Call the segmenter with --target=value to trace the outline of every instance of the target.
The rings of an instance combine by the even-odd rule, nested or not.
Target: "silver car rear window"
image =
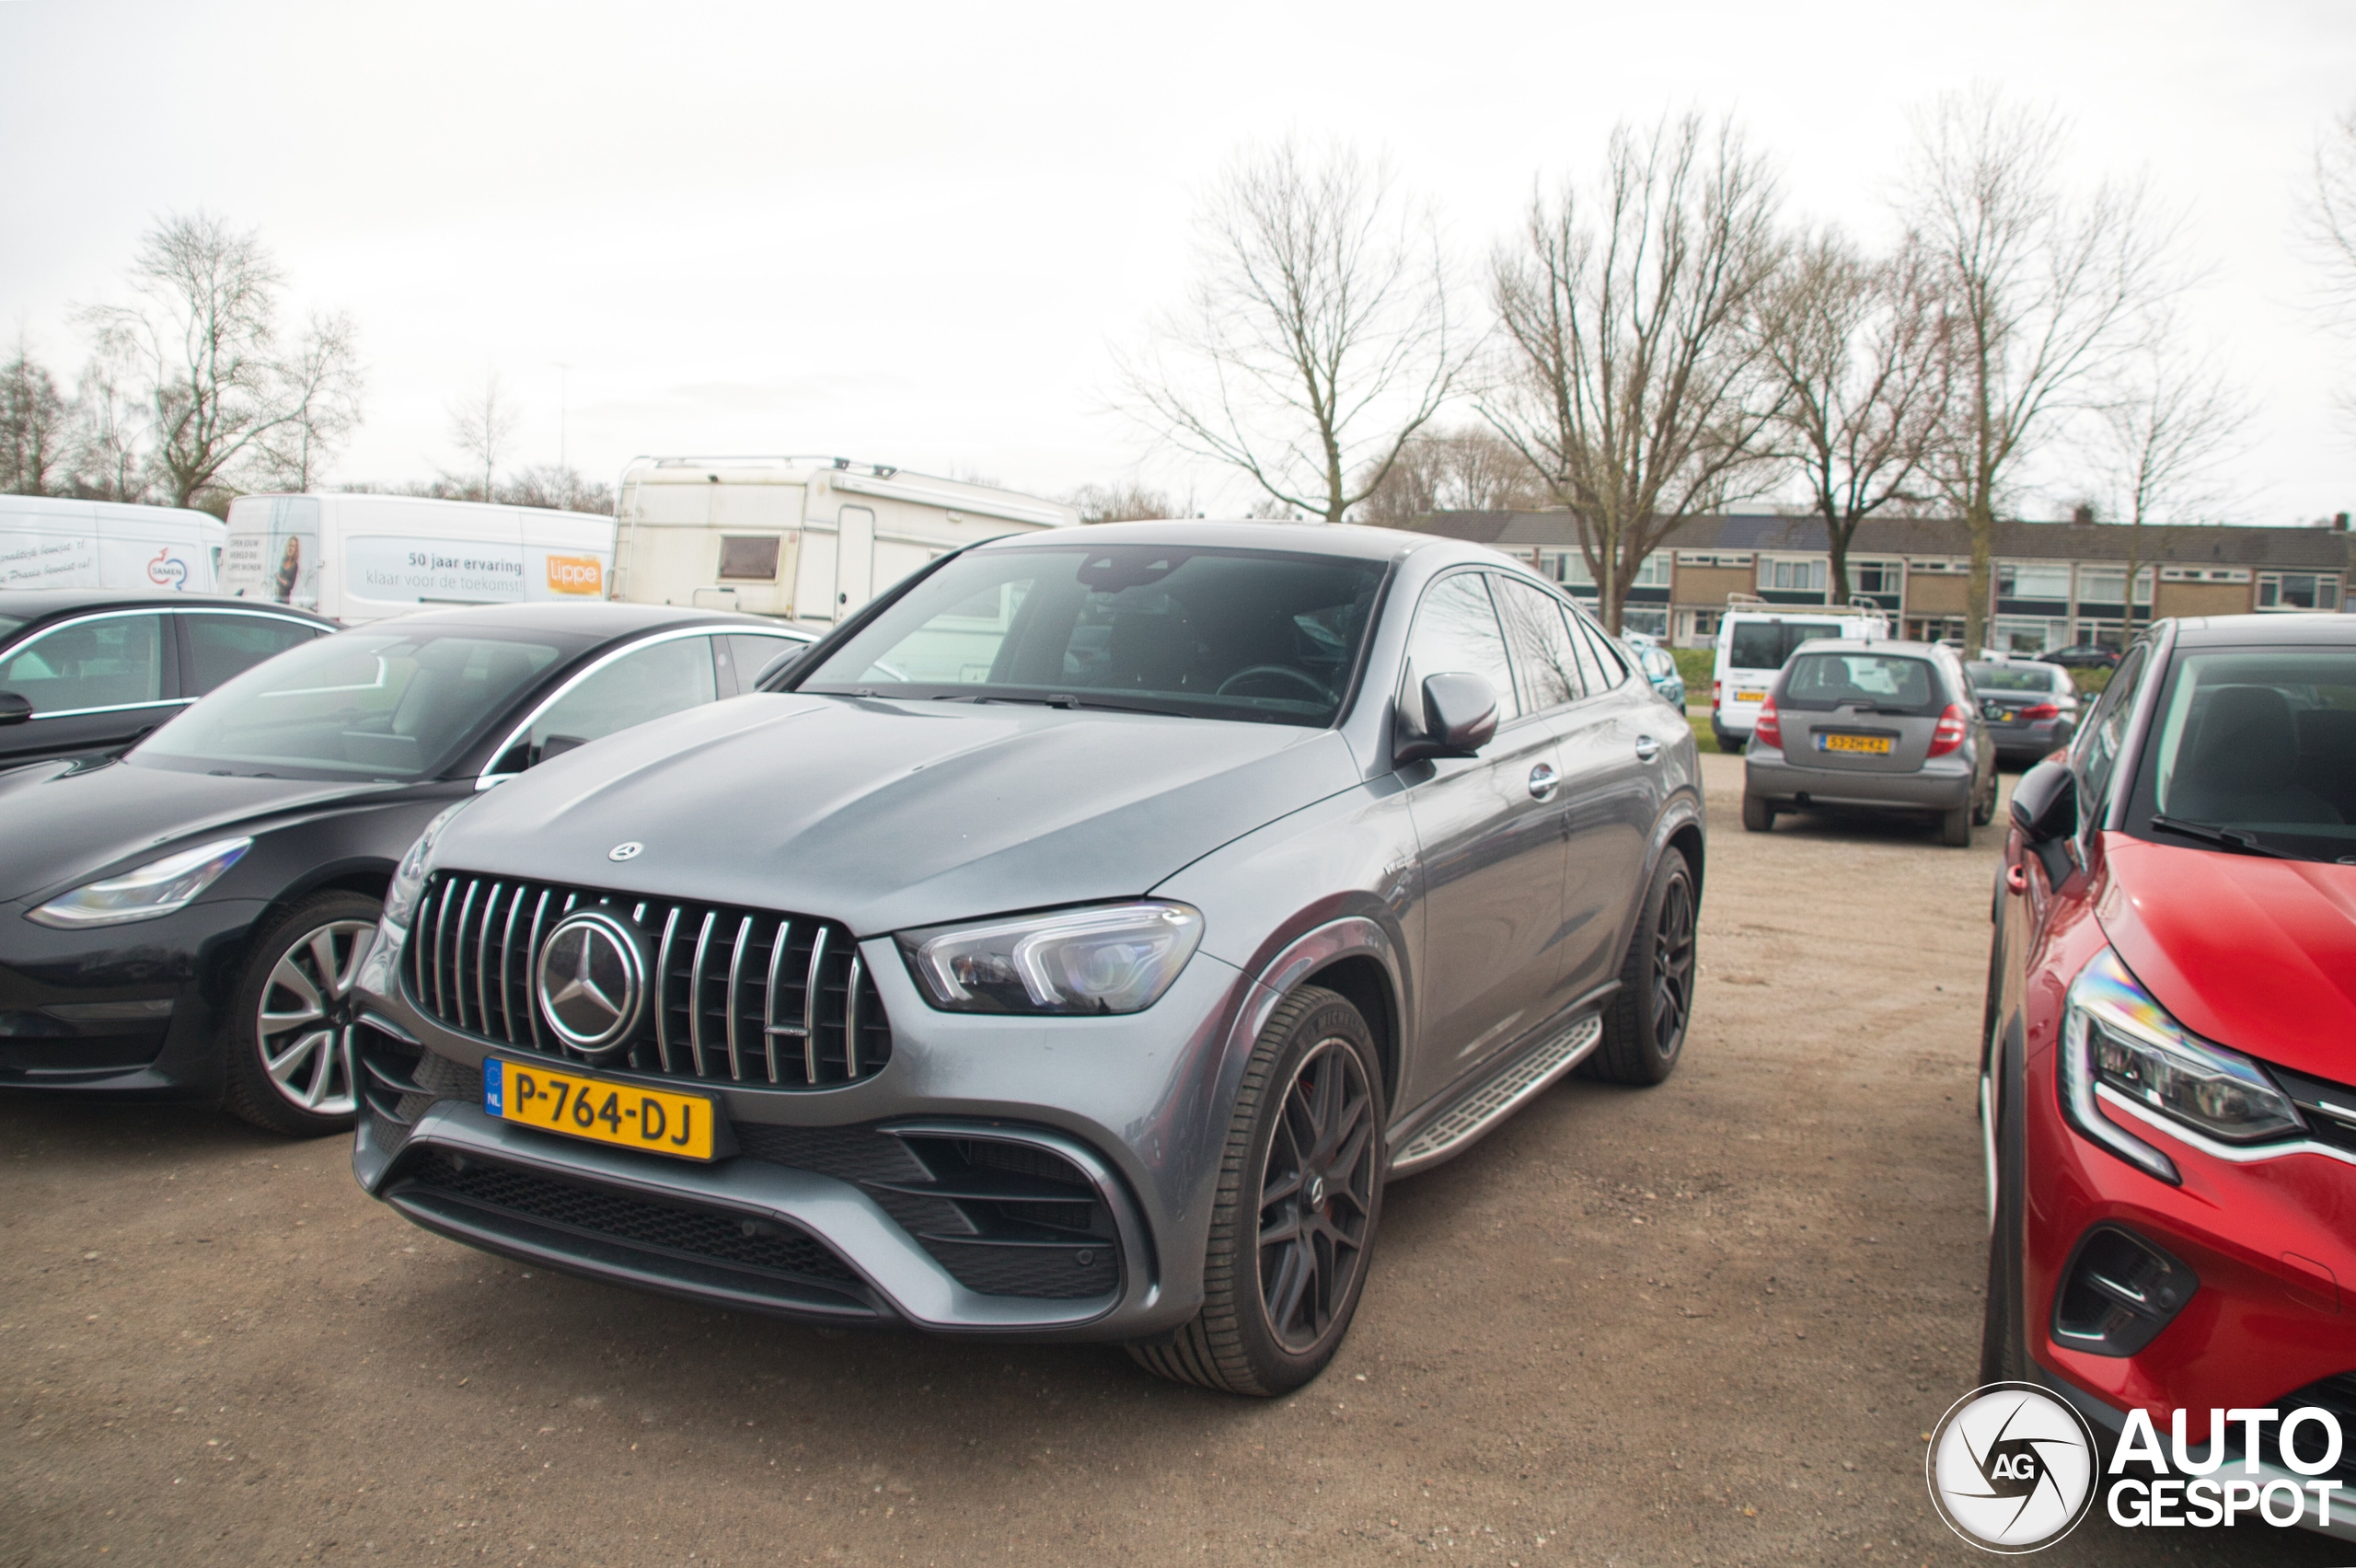
[[[1852,704],[1870,705],[1882,713],[1933,714],[1945,706],[1931,663],[1920,658],[1870,651],[1807,653],[1795,658],[1784,678],[1780,704],[1794,709],[1831,709]]]

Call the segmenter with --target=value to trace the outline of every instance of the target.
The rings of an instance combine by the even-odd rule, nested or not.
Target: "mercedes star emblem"
[[[642,852],[643,847],[641,843],[635,841],[629,841],[618,845],[610,850],[608,856],[609,859],[618,862],[631,859]]]
[[[543,942],[537,965],[537,998],[543,1017],[563,1043],[592,1056],[627,1050],[637,1024],[643,990],[643,967],[638,941],[629,926],[601,910],[583,910],[559,922]]]

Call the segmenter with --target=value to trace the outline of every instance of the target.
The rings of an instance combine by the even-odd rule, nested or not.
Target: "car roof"
[[[598,638],[623,636],[644,630],[678,627],[710,626],[715,628],[769,632],[808,641],[814,633],[773,619],[739,612],[664,605],[596,601],[578,604],[548,603],[439,607],[364,624],[359,629],[376,629],[391,626],[458,629],[492,627],[512,630],[564,633]]]
[[[335,623],[312,612],[274,603],[246,600],[226,595],[188,593],[167,589],[145,590],[55,588],[0,590],[0,616],[32,625],[90,611],[119,609],[215,609],[264,610],[333,628]]]
[[[2175,620],[2177,648],[2226,648],[2256,644],[2328,647],[2356,647],[2356,615],[2280,613],[2189,617]]]
[[[1174,519],[1089,525],[1074,529],[1051,529],[1002,536],[976,548],[987,550],[1086,548],[1113,545],[1281,551],[1371,560],[1395,560],[1436,546],[1482,563],[1527,567],[1487,548],[1412,531],[1357,525],[1250,520]]]
[[[1819,638],[1800,642],[1793,651],[1793,657],[1820,648],[1843,653],[1854,653],[1865,651],[1886,652],[1934,660],[1940,650],[1936,643],[1890,639]]]

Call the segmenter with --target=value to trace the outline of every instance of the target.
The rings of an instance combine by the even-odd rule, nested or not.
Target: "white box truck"
[[[415,611],[422,605],[598,600],[606,598],[615,524],[609,517],[537,508],[362,493],[243,495],[231,502],[221,591],[309,609],[351,625]]]
[[[193,510],[52,497],[0,495],[0,589],[86,588],[114,590],[166,589],[202,593],[214,592],[228,531],[218,519]]]
[[[949,550],[1011,532],[1078,525],[1079,513],[1068,505],[986,485],[830,457],[647,457],[631,461],[621,477],[611,597],[630,602],[731,609],[826,624],[849,615],[903,576]]]

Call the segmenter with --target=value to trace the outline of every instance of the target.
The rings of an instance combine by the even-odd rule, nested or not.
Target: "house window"
[[[2068,624],[2066,620],[2032,617],[1996,617],[1990,626],[1989,646],[1996,651],[2034,654],[2068,645]]]
[[[1854,592],[1868,594],[1896,594],[1902,592],[1903,568],[1902,563],[1892,560],[1876,560],[1853,563],[1851,575]]]
[[[1597,584],[1583,552],[1576,550],[1547,550],[1541,552],[1541,572],[1569,587],[1593,589]],[[1630,585],[1634,587],[1667,587],[1670,585],[1672,570],[1671,559],[1666,552],[1656,552],[1639,565]]]
[[[2304,573],[2262,573],[2258,577],[2258,608],[2296,611],[2333,611],[2339,609],[2340,583],[2336,576]]]
[[[2001,563],[1995,568],[1996,594],[1999,598],[2067,601],[2070,595],[2071,570],[2067,563]]]
[[[1681,646],[1701,646],[1715,640],[1723,613],[1715,610],[1687,610],[1680,612],[1680,628],[1677,640]]]
[[[1822,593],[1826,587],[1828,562],[1822,558],[1809,559],[1761,559],[1759,563],[1757,582],[1762,590]]]

